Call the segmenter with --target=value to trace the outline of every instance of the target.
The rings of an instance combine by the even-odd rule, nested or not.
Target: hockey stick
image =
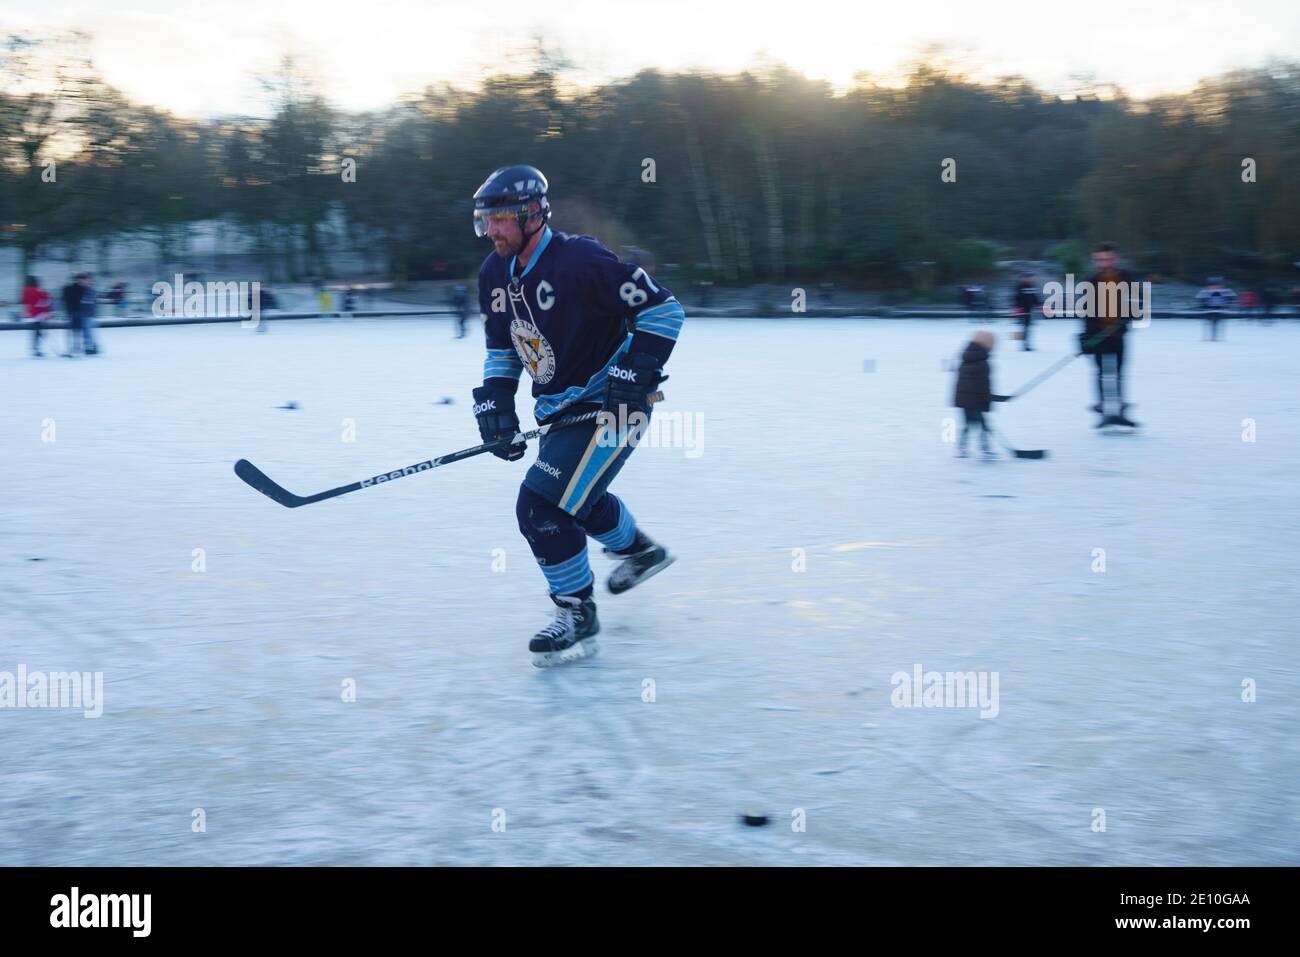
[[[1073,353],[1062,358],[1046,370],[1036,376],[1018,390],[1008,397],[1007,402],[1020,397],[1063,368],[1083,353]]]
[[[603,413],[598,410],[557,421],[511,437],[461,450],[309,496],[298,496],[279,485],[246,459],[240,459],[234,466],[235,474],[248,485],[285,507],[295,508],[346,494],[482,454],[496,451],[518,443],[523,443],[546,434],[553,430],[593,421]],[[654,392],[648,396],[650,405],[660,402],[664,399],[662,392]]]
[[[1045,458],[1047,455],[1047,450],[1041,449],[1036,449],[1028,450],[1016,448],[1010,445],[1000,431],[992,429],[998,440],[1005,448],[1017,458],[1025,459],[1038,460]]]
[[[1086,354],[1082,349],[1094,346],[1103,339],[1113,335],[1113,332],[1099,334],[1089,339],[1087,343],[1081,345],[1081,351],[1075,352],[1063,357],[1046,370],[1036,376],[1018,390],[1010,395],[1007,401],[1020,397],[1050,377],[1080,356]]]

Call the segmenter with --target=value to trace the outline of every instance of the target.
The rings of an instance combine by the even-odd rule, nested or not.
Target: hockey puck
[[[433,404],[444,405],[450,405],[454,403],[454,399],[450,397],[443,397]]]
[[[746,825],[752,827],[760,827],[768,824],[769,820],[766,814],[754,812],[746,812],[741,814],[741,821]]]
[[[298,410],[298,403],[295,401],[290,401],[283,405],[277,408],[284,410]]]

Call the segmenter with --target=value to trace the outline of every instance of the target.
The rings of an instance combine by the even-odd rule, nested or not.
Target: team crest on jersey
[[[554,351],[535,323],[522,288],[512,285],[508,292],[514,317],[510,325],[510,332],[515,350],[535,381],[543,385],[549,383],[555,374],[556,364]]]

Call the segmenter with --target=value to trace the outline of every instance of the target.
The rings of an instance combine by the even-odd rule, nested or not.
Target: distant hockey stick
[[[276,483],[248,460],[240,459],[234,466],[235,474],[248,485],[285,507],[295,508],[353,492],[482,454],[497,451],[518,443],[523,443],[548,433],[553,430],[593,421],[600,415],[600,411],[593,411],[548,424],[526,432],[517,433],[513,437],[483,444],[438,457],[309,496],[297,496]],[[649,403],[654,404],[663,401],[663,392],[656,392],[649,395]]]

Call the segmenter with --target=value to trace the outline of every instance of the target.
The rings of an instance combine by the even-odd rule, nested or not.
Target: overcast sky
[[[1066,92],[1076,73],[1119,84],[1136,96],[1190,89],[1199,78],[1278,57],[1300,57],[1300,4],[1293,0],[1141,0],[1129,3],[927,0],[867,5],[858,0],[643,0],[558,0],[554,3],[444,0],[370,0],[340,3],[273,0],[6,0],[0,12],[0,34],[83,28],[94,36],[92,55],[106,79],[139,101],[198,116],[266,110],[254,75],[271,71],[282,51],[292,51],[311,64],[327,97],[347,110],[380,107],[435,80],[467,85],[537,36],[568,57],[587,82],[628,75],[642,68],[740,70],[763,54],[842,87],[860,70],[888,76],[929,44],[943,44],[983,75],[1024,74],[1051,91]]]

